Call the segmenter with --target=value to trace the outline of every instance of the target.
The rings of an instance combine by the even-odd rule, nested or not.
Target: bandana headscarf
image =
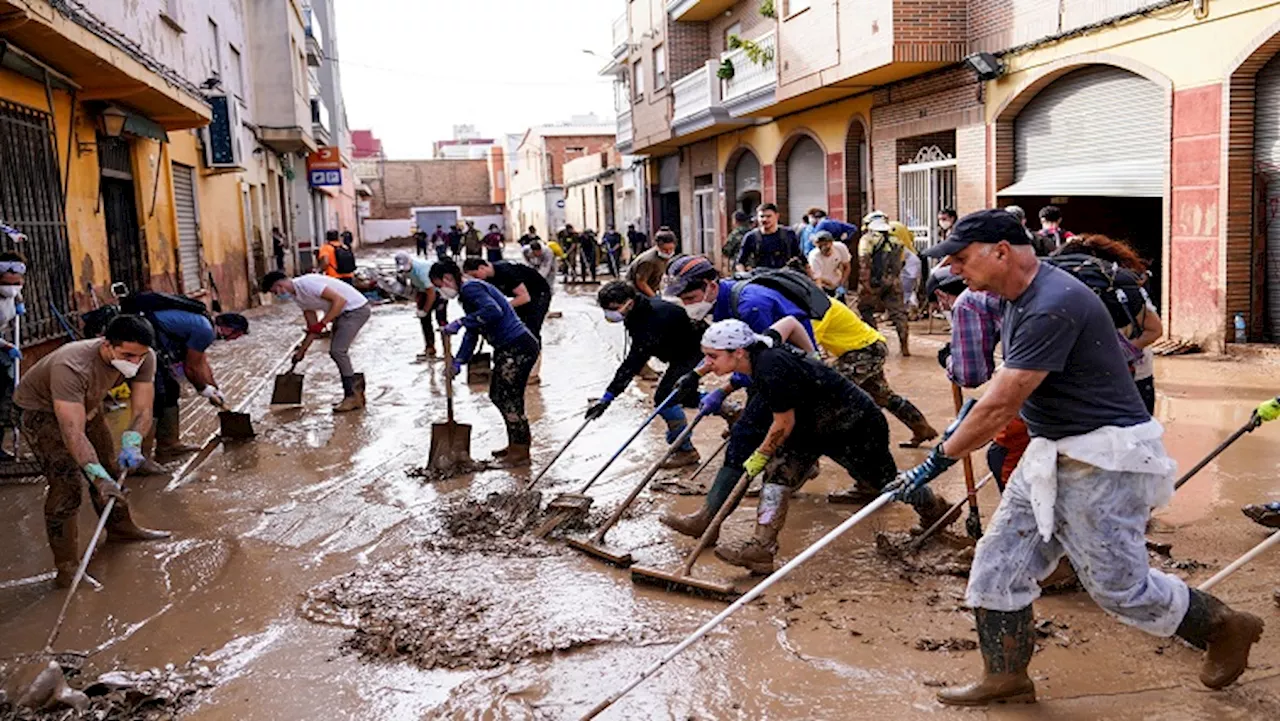
[[[705,332],[701,342],[702,346],[718,350],[735,350],[747,347],[757,342],[763,342],[772,346],[772,340],[767,336],[756,334],[745,322],[735,319],[729,319],[713,323]]]

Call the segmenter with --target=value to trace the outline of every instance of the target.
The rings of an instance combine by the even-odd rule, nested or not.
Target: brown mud
[[[78,591],[58,648],[91,651],[73,686],[112,670],[157,668],[195,656],[212,670],[212,686],[185,697],[177,715],[202,721],[301,719],[561,719],[578,717],[724,607],[721,603],[632,584],[628,574],[528,534],[545,516],[546,500],[581,487],[652,409],[653,382],[636,381],[542,479],[540,501],[497,505],[532,477],[530,469],[490,469],[424,482],[407,471],[426,462],[432,424],[445,418],[441,365],[413,363],[423,339],[409,306],[379,306],[353,348],[353,361],[368,376],[370,405],[363,413],[332,415],[340,384],[321,342],[299,368],[308,375],[302,407],[271,409],[262,391],[249,404],[258,439],[220,449],[179,483],[162,478],[130,479],[131,502],[139,520],[175,531],[165,542],[105,545],[89,567],[103,588]],[[955,710],[936,704],[936,688],[970,681],[982,666],[978,652],[961,650],[976,638],[962,576],[938,572],[936,561],[961,565],[957,549],[932,541],[906,564],[877,550],[876,534],[900,540],[917,519],[910,507],[891,503],[812,559],[628,695],[604,719],[1095,719],[1184,721],[1274,718],[1280,699],[1280,611],[1271,599],[1280,581],[1280,553],[1261,556],[1214,590],[1228,604],[1260,615],[1269,625],[1239,683],[1221,692],[1206,692],[1196,680],[1200,654],[1176,641],[1149,637],[1106,616],[1080,591],[1042,597],[1035,606],[1041,636],[1031,669],[1041,703],[1028,709]],[[1152,563],[1197,584],[1266,537],[1238,507],[1280,499],[1280,424],[1268,424],[1236,442],[1157,513],[1150,538],[1170,545],[1170,555]],[[542,384],[527,391],[535,470],[579,427],[586,400],[606,387],[623,352],[622,329],[604,322],[587,286],[560,291],[553,302],[562,317],[545,324]],[[1166,427],[1166,447],[1187,469],[1245,421],[1254,406],[1280,389],[1280,366],[1182,356],[1157,359],[1157,417]],[[42,524],[43,483],[0,488],[0,658],[41,648],[60,605]],[[223,390],[237,403],[261,385],[302,332],[296,309],[254,310],[252,336],[210,349]],[[607,536],[609,548],[631,552],[638,564],[674,570],[694,544],[658,523],[661,512],[691,513],[703,498],[647,490]],[[793,500],[778,552],[779,563],[792,558],[857,509],[826,503],[826,495],[852,486],[846,473],[828,462]],[[950,389],[932,357],[944,336],[916,334],[911,359],[890,352],[888,382],[938,426],[952,416]],[[564,534],[580,537],[612,513],[662,447],[664,428],[649,427],[592,489],[592,512]],[[477,458],[507,444],[503,424],[483,388],[462,387],[455,400],[457,421],[470,424]],[[216,431],[216,417],[200,397],[184,399],[184,440],[199,444]],[[748,586],[753,580],[705,552],[693,570],[696,577]],[[748,498],[726,521],[721,537],[732,544],[753,533],[755,502]],[[924,460],[925,451],[896,448],[910,431],[889,417],[895,459],[904,468]],[[719,446],[722,424],[709,423],[692,440],[704,455]],[[963,477],[953,470],[934,483],[952,501],[964,495]],[[1000,499],[993,483],[979,493],[987,522]],[[95,521],[86,503],[80,517],[83,540]],[[662,476],[680,483],[692,468]],[[716,461],[696,481],[709,484]]]
[[[180,717],[193,706],[199,693],[215,686],[216,680],[208,666],[193,660],[179,668],[171,665],[139,672],[110,671],[91,679],[79,677],[74,673],[69,674],[68,683],[72,688],[82,692],[88,704],[80,709],[54,703],[42,709],[20,708],[0,697],[0,721],[167,721]]]

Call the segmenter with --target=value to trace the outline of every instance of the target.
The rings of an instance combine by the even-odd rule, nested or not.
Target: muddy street
[[[585,537],[620,501],[664,446],[660,421],[650,426],[593,489],[589,517],[543,541],[462,515],[529,480],[579,425],[588,400],[604,390],[623,354],[623,329],[605,322],[592,297],[597,286],[559,288],[545,329],[542,383],[526,391],[534,444],[533,469],[491,470],[436,481],[413,472],[426,462],[432,424],[445,417],[442,363],[415,363],[423,338],[409,304],[380,305],[352,350],[354,365],[368,377],[368,409],[338,416],[329,409],[341,396],[337,372],[319,345],[298,369],[305,374],[303,407],[272,409],[263,386],[302,331],[294,306],[274,306],[255,314],[249,338],[215,345],[210,357],[234,403],[248,398],[258,438],[220,447],[187,477],[129,479],[133,512],[174,537],[148,544],[107,544],[89,567],[103,588],[79,590],[58,649],[89,651],[82,678],[117,669],[137,671],[195,662],[210,669],[210,684],[186,699],[184,719],[559,719],[579,716],[724,607],[722,603],[633,584],[628,573],[575,553],[558,536]],[[1174,640],[1155,639],[1106,617],[1081,590],[1060,592],[1036,602],[1038,651],[1032,664],[1040,705],[969,712],[943,708],[933,700],[938,687],[968,681],[981,665],[962,577],[951,568],[966,557],[961,543],[912,560],[885,551],[916,521],[911,508],[895,503],[869,519],[639,687],[603,717],[614,719],[812,719],[857,718],[1252,719],[1274,717],[1280,705],[1280,619],[1271,591],[1280,584],[1280,553],[1262,556],[1216,589],[1225,601],[1261,616],[1270,626],[1238,685],[1208,693],[1196,681],[1199,653]],[[1266,537],[1238,508],[1280,498],[1280,426],[1268,425],[1243,438],[1194,478],[1156,518],[1152,538],[1172,545],[1155,563],[1194,582],[1202,581]],[[1280,389],[1280,365],[1192,356],[1159,360],[1157,418],[1166,425],[1168,451],[1185,470],[1247,420],[1254,406]],[[42,516],[43,484],[0,484],[0,656],[39,651],[64,597],[54,587]],[[610,548],[630,551],[638,564],[673,570],[694,544],[657,522],[663,510],[693,511],[702,501],[688,489],[711,482],[717,462],[691,483],[688,470],[663,472],[607,538]],[[541,482],[542,502],[582,485],[650,412],[654,383],[637,380],[577,441]],[[821,474],[798,493],[778,556],[788,560],[856,510],[825,501],[852,483],[843,471],[824,461]],[[935,422],[950,419],[952,398],[933,355],[945,338],[916,335],[914,357],[889,356],[888,380]],[[458,383],[456,420],[471,424],[473,457],[483,459],[506,442],[500,415],[481,388]],[[184,440],[202,443],[216,428],[216,418],[199,397],[184,398]],[[747,575],[705,553],[694,572],[749,588]],[[748,498],[725,525],[723,540],[750,534],[756,502]],[[891,418],[894,454],[901,469],[922,461],[926,451],[897,448],[911,433]],[[694,442],[704,455],[718,447],[724,423],[715,417],[698,426]],[[958,466],[934,485],[951,501],[964,494]],[[993,483],[979,494],[985,520],[1000,497]],[[86,503],[79,520],[86,530],[94,520]]]

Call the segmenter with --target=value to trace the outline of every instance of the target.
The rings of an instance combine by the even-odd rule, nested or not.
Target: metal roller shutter
[[[1276,216],[1276,210],[1280,205],[1280,56],[1266,64],[1256,77],[1254,132],[1254,151],[1259,200],[1258,212],[1263,214],[1261,220],[1266,230],[1266,279],[1265,284],[1268,339],[1274,342],[1280,335],[1280,220]]]
[[[787,222],[794,224],[801,220],[810,207],[826,208],[825,156],[821,147],[813,140],[807,137],[798,141],[792,150],[787,160],[788,198],[788,211]]]
[[[202,288],[201,257],[198,216],[194,185],[194,168],[173,162],[172,168],[179,248],[179,261],[183,293],[194,293]]]
[[[762,192],[761,173],[761,166],[756,156],[750,152],[745,152],[738,161],[735,170],[735,190],[739,199],[747,192]]]
[[[1167,164],[1169,104],[1164,91],[1156,84],[1136,74],[1110,66],[1095,66],[1068,73],[1044,89],[1030,101],[1015,120],[1015,184],[1000,191],[1001,196],[1057,196],[1162,197],[1166,188],[1165,169]]]

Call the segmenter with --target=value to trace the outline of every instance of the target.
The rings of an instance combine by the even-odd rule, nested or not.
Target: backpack
[[[354,273],[357,267],[355,256],[351,249],[342,245],[337,246],[333,246],[334,252],[336,271],[340,274],[344,275]]]
[[[901,271],[900,264],[901,252],[891,236],[886,234],[872,247],[870,277],[872,286],[879,287],[883,285],[887,276],[891,279]],[[899,266],[895,273],[894,265]]]
[[[831,298],[803,272],[788,268],[763,270],[748,278],[735,282],[731,292],[731,308],[733,315],[737,318],[739,302],[743,291],[748,284],[754,284],[777,291],[806,312],[813,321],[821,320],[831,307]]]
[[[1143,317],[1150,298],[1141,283],[1143,279],[1140,275],[1113,262],[1104,260],[1088,254],[1068,254],[1043,258],[1042,261],[1070,273],[1091,289],[1104,303],[1116,328],[1133,327],[1130,338],[1141,333],[1139,319]]]
[[[210,313],[203,302],[185,296],[160,292],[153,292],[150,291],[128,295],[120,299],[120,308],[123,313],[145,315],[164,310],[176,310],[188,312],[208,317]]]

